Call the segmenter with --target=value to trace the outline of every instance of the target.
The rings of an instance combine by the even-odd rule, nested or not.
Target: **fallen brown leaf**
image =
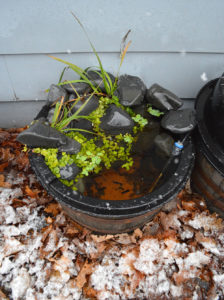
[[[16,198],[15,197],[12,201],[12,205],[14,208],[21,207],[25,205],[27,205],[27,203],[23,200]]]
[[[71,262],[71,260],[63,255],[58,259],[50,258],[49,259],[49,260],[54,262],[54,264],[52,268],[55,270],[60,270],[58,269],[64,270],[64,271],[68,269],[69,265]]]
[[[187,270],[182,270],[178,272],[176,272],[173,274],[173,278],[176,284],[179,285],[183,283],[186,283],[191,277],[190,275],[192,271],[191,269]],[[200,277],[200,275],[201,271],[195,269],[194,272],[194,277]]]
[[[7,162],[11,161],[15,158],[15,154],[11,153],[10,148],[6,148],[5,144],[4,146],[3,144],[2,147],[0,149],[0,160],[3,162]]]
[[[6,167],[8,167],[9,163],[10,162],[5,162],[1,164],[0,165],[0,172],[3,172]]]
[[[9,299],[0,289],[0,299],[3,300],[8,300]]]
[[[44,240],[42,247],[40,249],[40,257],[43,258],[47,256],[49,254],[53,255],[56,250],[56,247],[58,243],[58,238],[56,230],[52,228],[48,233],[48,234]],[[49,228],[51,226],[50,224]]]
[[[52,224],[48,226],[47,226],[42,229],[42,239],[41,239],[43,243],[45,241],[47,237],[53,229],[53,225]]]
[[[7,182],[5,182],[5,176],[2,174],[0,174],[0,187],[6,188],[10,188],[11,186],[11,184]]]
[[[68,237],[72,238],[78,234],[79,234],[79,230],[73,226],[68,226],[66,229],[65,233]]]
[[[61,209],[60,208],[59,204],[57,203],[52,203],[48,204],[46,208],[45,207],[44,211],[53,215],[54,217],[58,215]]]
[[[184,210],[193,211],[197,210],[197,206],[195,202],[190,200],[191,201],[182,200],[182,201],[181,203]]]
[[[131,236],[131,240],[133,243],[137,243],[138,240],[142,238],[143,234],[143,232],[138,228],[136,229],[135,230]]]
[[[97,291],[92,288],[88,287],[83,287],[83,291],[86,296],[91,299],[96,299],[97,295]]]
[[[132,239],[130,235],[126,233],[122,233],[124,234],[119,234],[115,236],[114,240],[119,243],[123,245],[133,244],[131,243],[133,243]]]
[[[25,191],[27,195],[28,196],[35,199],[36,198],[38,197],[38,191],[34,191],[30,189],[28,185],[25,187]]]
[[[91,274],[93,269],[93,263],[88,263],[88,261],[86,260],[77,277],[77,283],[76,283],[78,288],[81,289],[82,289],[85,284],[87,280],[86,276]]]
[[[132,291],[135,292],[136,288],[139,286],[140,282],[144,279],[145,275],[142,273],[136,270],[135,269],[135,273],[133,277],[132,276],[131,285]]]
[[[52,224],[53,223],[53,219],[50,217],[48,217],[47,216],[46,221],[48,224]]]
[[[23,170],[26,171],[29,167],[30,166],[29,159],[27,153],[22,152],[21,154],[21,151],[19,155],[17,155],[16,160],[16,162],[19,168],[19,170]]]
[[[10,137],[10,133],[4,130],[5,129],[0,129],[0,142],[5,141],[3,140],[8,140]]]
[[[101,242],[109,240],[114,238],[114,235],[97,235],[91,234],[91,237],[93,241],[97,243],[101,243]]]

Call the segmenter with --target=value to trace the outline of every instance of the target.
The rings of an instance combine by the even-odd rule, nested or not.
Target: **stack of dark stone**
[[[139,149],[147,151],[154,142],[160,150],[169,157],[173,143],[173,139],[171,135],[167,133],[160,134],[158,122],[151,118],[147,112],[147,106],[150,105],[164,112],[161,122],[161,126],[166,130],[176,134],[183,134],[189,130],[189,126],[194,126],[193,110],[178,110],[182,105],[182,101],[174,94],[157,84],[152,85],[148,90],[144,83],[139,77],[128,75],[121,75],[118,80],[115,95],[119,98],[120,102],[123,106],[132,108],[135,113],[139,113],[148,119],[148,123],[145,130],[140,134],[133,151],[138,152]],[[67,100],[77,99],[78,96],[82,97],[72,109],[71,114],[76,113],[91,95],[91,98],[79,114],[86,117],[99,106],[99,99],[97,95],[93,94],[90,85],[84,82],[77,82],[58,86],[52,83],[48,95],[47,102],[43,107],[28,129],[22,132],[18,137],[18,141],[30,147],[51,148],[58,148],[59,152],[66,152],[70,154],[75,154],[80,151],[81,145],[76,141],[68,137],[50,126],[52,119],[54,108],[52,108],[52,104],[62,99]],[[132,133],[134,122],[128,113],[115,105],[116,104],[110,104],[101,120],[100,128],[110,135]],[[101,77],[98,73],[91,70],[87,72],[87,76],[94,86],[99,88],[106,96],[106,90]],[[73,179],[81,170],[74,164],[64,167],[61,171],[61,178],[69,180]],[[80,118],[71,122],[70,127],[92,131],[92,123],[88,120]],[[115,83],[115,78],[112,74],[108,73],[112,82]]]

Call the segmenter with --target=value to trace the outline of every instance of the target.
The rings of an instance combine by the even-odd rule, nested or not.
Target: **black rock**
[[[74,163],[70,164],[72,165],[67,165],[61,168],[60,169],[60,173],[61,179],[65,180],[69,180],[69,181],[73,179],[80,173],[81,169]]]
[[[49,123],[52,123],[53,118],[55,109],[55,107],[54,107],[50,109],[48,113],[47,119]]]
[[[100,127],[103,130],[107,133],[112,135],[116,135],[120,133],[124,134],[127,133],[131,133],[134,126],[134,122],[128,113],[127,113],[120,108],[113,104],[107,108],[107,109],[104,116],[101,118],[101,122]]]
[[[143,104],[139,106],[135,106],[131,108],[134,113],[136,114],[140,114],[142,117],[146,118],[150,115],[149,114],[147,111],[148,108],[146,104]]]
[[[115,96],[119,98],[119,94],[117,89],[113,92],[113,96]]]
[[[193,130],[196,125],[196,118],[195,111],[192,109],[184,109],[182,110],[176,110],[178,111],[171,110],[163,116],[162,120],[161,121],[161,125],[163,128],[168,130],[173,133],[178,134],[182,134],[190,131]]]
[[[156,147],[156,152],[160,155],[169,157],[171,154],[174,142],[174,139],[169,135],[165,133],[160,133],[162,134],[157,135],[154,140],[154,143]]]
[[[81,148],[81,144],[74,140],[66,136],[57,130],[51,127],[47,124],[41,120],[40,119],[36,121],[30,126],[30,127],[18,135],[17,140],[22,143],[30,147],[51,148],[57,148],[62,152],[66,152],[72,154],[79,152]]]
[[[48,116],[49,112],[51,108],[49,104],[47,104],[43,106],[37,115],[34,119],[35,120],[37,120],[41,118],[45,118],[45,120]]]
[[[64,96],[64,100],[67,100],[67,95],[68,97],[66,90],[60,86],[59,86],[52,84],[50,87],[49,94],[48,92],[47,104],[51,104],[55,102],[56,101],[60,101]]]
[[[77,99],[77,96],[74,94],[69,94],[68,100],[73,100]]]
[[[84,96],[81,100],[77,101],[77,103],[73,108],[71,112],[74,114],[89,98],[90,97],[92,98],[88,101],[88,102],[83,108],[80,112],[79,115],[87,116],[88,115],[97,108],[98,108],[99,104],[99,101],[97,96],[93,95],[93,96]]]
[[[80,131],[79,130],[76,132],[80,132],[81,134],[88,139],[93,137],[93,134],[92,134],[88,132],[82,131],[85,130],[92,132],[93,130],[92,126],[92,122],[86,119],[84,119],[80,118],[82,119],[77,119],[71,122],[70,124],[70,128],[73,128],[80,129]]]
[[[106,93],[106,89],[105,88],[102,76],[99,75],[99,74],[92,70],[88,70],[86,75],[88,78],[92,83],[95,87],[99,87],[100,88],[102,92]],[[109,76],[112,82],[113,85],[115,81],[115,78],[111,73],[107,72],[107,73]],[[101,73],[100,70],[95,70],[100,73]],[[107,81],[108,83],[108,79],[106,79]]]
[[[128,75],[123,75],[119,77],[117,90],[119,94],[120,103],[125,106],[129,106],[129,107],[141,105],[144,99],[145,94],[146,90],[146,87],[144,83],[139,77]]]
[[[147,102],[158,109],[165,111],[168,111],[173,109],[175,110],[181,107],[183,104],[182,100],[174,94],[173,93],[157,84],[153,84],[147,91],[146,93],[146,97],[145,98]]]
[[[91,131],[92,129],[92,122],[86,119],[80,118],[81,119],[77,119],[71,122],[72,124],[71,128],[74,128],[87,130]]]
[[[89,93],[91,90],[91,88],[88,83],[84,82],[74,82],[76,83],[71,83],[63,84],[62,87],[69,93],[74,94],[76,95],[75,97],[76,99],[78,95],[76,93],[76,92],[80,95],[82,95],[86,93]]]

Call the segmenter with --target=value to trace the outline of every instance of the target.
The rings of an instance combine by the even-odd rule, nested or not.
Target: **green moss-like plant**
[[[36,148],[34,151],[43,155],[46,163],[54,175],[65,184],[68,186],[72,186],[75,190],[78,179],[93,173],[99,173],[102,169],[104,167],[108,169],[117,161],[123,161],[122,167],[129,170],[133,163],[133,160],[131,156],[131,152],[132,144],[136,139],[138,132],[142,130],[148,121],[139,115],[136,115],[129,109],[124,108],[119,102],[118,98],[101,97],[99,100],[99,107],[90,114],[87,119],[91,120],[93,127],[93,132],[88,131],[88,133],[93,133],[93,138],[89,139],[86,138],[74,128],[63,128],[60,126],[60,122],[55,124],[59,124],[56,128],[77,141],[82,145],[81,149],[78,153],[73,155],[62,152],[62,157],[58,158],[58,149],[46,149]],[[136,124],[133,130],[133,134],[125,133],[127,134],[120,134],[115,136],[107,135],[99,126],[102,118],[108,106],[112,103],[128,111],[131,115]],[[75,163],[81,170],[80,174],[72,181],[62,180],[60,177],[60,168],[73,163]]]

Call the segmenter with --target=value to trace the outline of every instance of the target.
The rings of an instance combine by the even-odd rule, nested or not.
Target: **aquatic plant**
[[[82,146],[80,151],[76,154],[70,154],[63,152],[59,157],[57,149],[47,149],[35,148],[34,152],[42,154],[45,158],[46,163],[56,177],[60,179],[63,183],[74,188],[76,183],[79,179],[92,173],[98,173],[104,167],[109,168],[118,160],[123,162],[122,167],[129,170],[133,163],[131,152],[132,145],[136,138],[138,132],[142,130],[148,121],[139,114],[135,114],[131,108],[122,106],[118,97],[113,94],[116,90],[119,73],[126,54],[131,42],[126,43],[130,29],[122,40],[122,42],[119,66],[114,83],[111,79],[109,75],[105,70],[98,54],[84,27],[78,18],[72,12],[72,14],[83,30],[97,59],[99,66],[94,70],[102,80],[106,93],[102,92],[99,86],[94,85],[92,81],[88,78],[87,72],[89,68],[85,70],[74,64],[56,57],[50,56],[52,58],[67,65],[63,70],[60,76],[58,85],[70,84],[77,97],[69,101],[62,99],[54,104],[55,108],[51,126],[79,142]],[[104,115],[107,108],[110,104],[114,104],[118,107],[126,111],[131,117],[135,123],[132,134],[128,133],[115,135],[106,134],[100,127],[101,119]],[[87,99],[73,114],[72,111],[79,101],[82,101],[82,96],[80,96],[72,83],[84,83],[88,84],[92,90]],[[74,180],[61,180],[60,169],[67,165],[70,165],[75,163],[81,170]],[[82,111],[95,94],[99,99],[99,106],[87,116],[82,115]],[[71,122],[82,118],[92,122],[92,131],[77,128],[69,126]],[[66,67],[71,69],[80,76],[80,80],[62,81]],[[87,139],[81,132],[92,134],[92,138]]]

